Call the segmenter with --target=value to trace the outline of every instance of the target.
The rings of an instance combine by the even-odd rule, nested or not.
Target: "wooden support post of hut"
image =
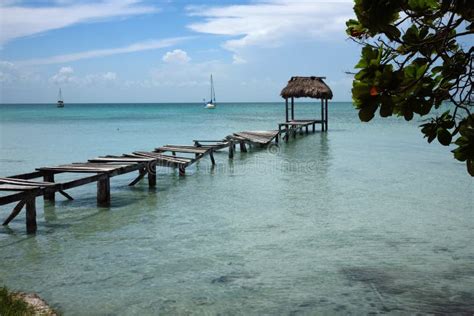
[[[308,77],[295,76],[290,79],[286,87],[281,91],[281,95],[285,100],[285,123],[281,123],[279,127],[283,126],[286,127],[286,135],[288,136],[291,131],[294,135],[298,129],[303,133],[303,126],[308,132],[308,126],[312,125],[314,133],[315,129],[315,124],[321,124],[321,131],[328,131],[328,100],[332,99],[333,95],[331,90],[327,84],[322,80],[326,77],[318,77],[314,76]],[[294,98],[300,98],[302,97],[306,97],[310,98],[321,99],[321,119],[312,118],[310,119],[295,119],[295,105]],[[289,110],[289,100],[291,101],[290,105],[291,107]]]

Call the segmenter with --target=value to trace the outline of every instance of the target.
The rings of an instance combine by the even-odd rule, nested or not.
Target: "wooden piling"
[[[185,167],[181,165],[179,167],[179,176],[185,176]]]
[[[246,147],[245,142],[240,142],[240,151],[243,152],[247,152],[247,148]]]
[[[103,177],[97,181],[97,204],[100,206],[108,206],[110,203],[110,178],[108,175],[104,175],[104,177]]]
[[[46,190],[44,193],[43,197],[45,201],[49,201],[54,202],[55,200],[55,194],[54,190]],[[46,172],[45,174],[44,172],[43,178],[45,182],[54,182],[54,173],[52,172]]]
[[[325,130],[328,131],[328,101],[329,100],[325,99]]]
[[[321,99],[321,131],[324,131],[325,126],[324,125],[324,99]]]
[[[291,120],[294,120],[294,97],[292,97],[291,100]]]
[[[152,171],[148,171],[148,181],[149,187],[155,187],[156,185],[156,172]]]
[[[32,234],[36,233],[37,229],[36,214],[36,199],[33,195],[33,197],[29,197],[27,201],[26,202],[26,226],[27,234]]]
[[[213,166],[216,164],[215,161],[213,153],[213,151],[212,149],[209,153],[210,159]]]
[[[234,155],[234,148],[235,150],[234,142],[232,141],[230,141],[229,152],[229,159],[233,159]]]

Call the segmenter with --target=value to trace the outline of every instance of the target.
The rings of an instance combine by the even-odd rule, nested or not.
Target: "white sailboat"
[[[58,108],[63,108],[64,106],[64,102],[63,100],[61,88],[59,90],[57,105]]]
[[[215,93],[214,89],[212,73],[210,79],[211,84],[210,99],[208,102],[206,102],[205,108],[208,109],[214,109],[216,106]]]

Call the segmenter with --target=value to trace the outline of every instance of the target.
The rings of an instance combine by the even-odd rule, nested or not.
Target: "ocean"
[[[378,313],[472,313],[474,308],[474,181],[468,175],[464,164],[454,160],[448,148],[437,143],[427,144],[418,127],[420,119],[409,122],[399,118],[375,119],[369,123],[361,123],[350,102],[330,102],[329,107],[329,131],[312,133],[269,148],[252,147],[246,154],[237,151],[233,160],[228,159],[227,150],[215,154],[217,165],[214,169],[207,158],[188,168],[186,177],[179,177],[176,170],[158,169],[157,188],[148,188],[147,181],[128,187],[136,173],[111,178],[111,206],[97,208],[96,203],[96,185],[91,184],[67,191],[75,200],[69,201],[58,195],[56,205],[37,199],[38,233],[26,236],[23,212],[7,227],[0,227],[0,284],[15,290],[37,293],[65,315],[240,314],[256,315]],[[236,131],[275,129],[284,119],[284,103],[222,103],[214,110],[204,110],[202,104],[68,104],[62,110],[48,104],[0,105],[0,176],[6,176],[33,171],[37,167],[84,161],[104,154],[119,154],[151,149],[167,144],[192,144],[192,139],[220,139]],[[319,103],[296,103],[296,119],[319,117]],[[0,221],[6,218],[15,204],[0,207]]]

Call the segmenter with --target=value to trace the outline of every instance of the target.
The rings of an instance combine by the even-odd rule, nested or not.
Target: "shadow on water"
[[[439,314],[453,313],[471,315],[474,311],[474,294],[466,291],[450,289],[449,287],[445,286],[439,289],[435,285],[427,284],[426,280],[430,280],[431,276],[420,272],[408,271],[393,271],[389,272],[384,269],[369,267],[348,267],[340,270],[340,272],[352,286],[358,283],[367,288],[372,295],[378,298],[380,309],[384,312],[402,311],[405,312],[419,312]],[[448,273],[454,276],[464,278],[472,277],[474,269],[470,268],[462,272],[456,269]]]

